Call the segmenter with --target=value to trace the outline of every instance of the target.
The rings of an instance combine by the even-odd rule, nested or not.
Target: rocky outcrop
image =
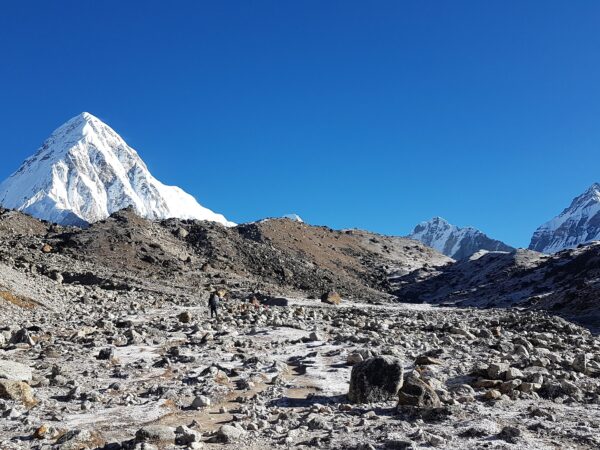
[[[576,249],[567,250],[551,256],[544,255],[530,250],[521,249],[511,254],[488,253],[472,259],[458,262],[451,266],[433,269],[425,268],[414,272],[400,279],[401,288],[395,292],[401,301],[435,303],[480,307],[515,307],[546,310],[586,325],[600,331],[600,283],[598,263],[600,259],[600,244],[593,243]]]

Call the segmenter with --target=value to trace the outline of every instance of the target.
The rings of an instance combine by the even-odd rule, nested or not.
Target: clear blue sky
[[[311,223],[339,228],[358,227],[389,234],[407,234],[417,222],[439,215],[458,225],[472,225],[512,245],[526,246],[534,229],[566,207],[572,198],[600,177],[600,2],[594,1],[293,1],[21,1],[3,2],[0,17],[0,178],[6,178],[60,124],[80,112],[89,110],[117,130],[141,155],[160,181],[182,186],[205,205],[238,222],[295,212]]]

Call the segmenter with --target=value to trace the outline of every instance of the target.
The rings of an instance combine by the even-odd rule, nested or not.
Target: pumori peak
[[[90,113],[83,112],[56,129],[35,154],[26,160],[19,169],[0,185],[0,204],[7,208],[19,210],[38,218],[65,225],[84,225],[102,220],[118,210],[131,207],[141,216],[150,219],[181,218],[213,221],[229,226],[235,225],[224,217],[202,206],[190,195],[178,187],[164,185],[154,177],[136,151],[128,145],[112,128]]]

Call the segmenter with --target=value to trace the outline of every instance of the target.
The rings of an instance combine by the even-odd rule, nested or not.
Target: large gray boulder
[[[352,368],[348,399],[354,403],[368,403],[384,401],[395,399],[403,383],[403,367],[401,361],[396,358],[388,356],[378,356],[358,363]]]

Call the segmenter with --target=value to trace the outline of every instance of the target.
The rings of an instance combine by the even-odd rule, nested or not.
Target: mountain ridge
[[[468,258],[475,253],[481,250],[492,251],[502,251],[509,252],[514,250],[514,248],[498,240],[493,239],[474,227],[458,227],[451,224],[441,217],[435,217],[430,220],[419,223],[407,237],[421,242],[454,259],[459,260]]]
[[[530,242],[529,249],[545,253],[554,253],[562,250],[576,247],[581,244],[588,243],[600,239],[600,183],[595,182],[585,191],[573,199],[569,206],[558,215],[535,230]]]

